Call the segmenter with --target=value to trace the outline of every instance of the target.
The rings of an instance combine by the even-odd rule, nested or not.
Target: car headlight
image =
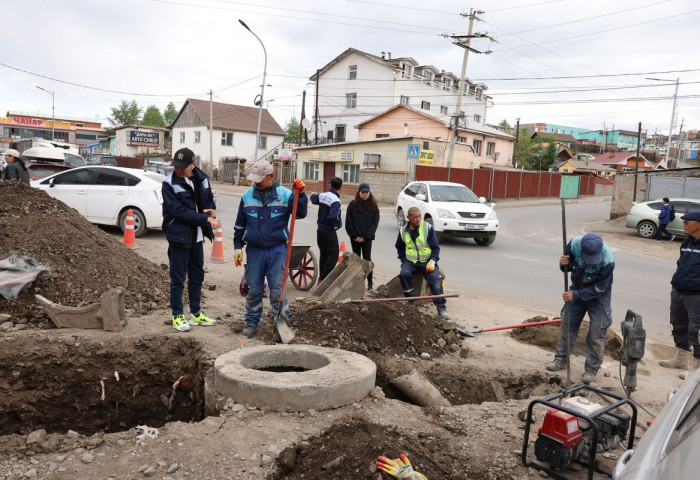
[[[163,202],[162,191],[162,187],[158,187],[154,192],[155,196],[156,195],[158,201],[162,206]]]
[[[488,215],[487,218],[487,220],[497,220],[497,216],[495,211],[492,210]]]
[[[451,212],[447,210],[440,208],[438,208],[437,211],[439,217],[442,218],[456,218],[454,214]]]

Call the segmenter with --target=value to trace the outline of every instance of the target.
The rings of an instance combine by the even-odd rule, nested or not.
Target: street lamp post
[[[51,141],[55,141],[55,97],[54,95],[55,91],[50,91],[46,89],[39,86],[35,86],[37,88],[48,93],[52,96],[52,122],[51,137]]]
[[[259,110],[257,122],[256,139],[255,152],[253,162],[257,161],[258,157],[258,150],[260,143],[261,120],[262,118],[264,95],[264,91],[266,79],[266,75],[267,57],[266,50],[264,45],[260,38],[249,28],[245,22],[239,19],[239,23],[252,34],[253,34],[260,43],[263,49],[264,55],[264,67],[261,91],[259,102]]]
[[[679,84],[679,78],[677,78],[675,82],[676,83],[673,103],[672,112],[670,123],[669,134],[668,142],[665,155],[665,163],[667,169],[671,145],[673,129],[677,103],[677,99]],[[647,77],[647,80],[661,81],[666,82],[671,82],[674,80],[654,78]]]

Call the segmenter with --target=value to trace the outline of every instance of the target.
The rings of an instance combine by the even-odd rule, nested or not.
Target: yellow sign
[[[341,151],[331,151],[313,150],[309,152],[309,161],[322,162],[353,162],[353,152]]]
[[[435,151],[427,150],[421,150],[420,153],[419,165],[424,166],[433,166],[434,156]]]
[[[0,124],[4,123],[5,124],[15,125],[30,126],[28,127],[34,126],[48,128],[54,127],[55,128],[66,129],[70,129],[70,123],[58,122],[52,122],[48,120],[44,120],[32,118],[20,117],[0,117]]]

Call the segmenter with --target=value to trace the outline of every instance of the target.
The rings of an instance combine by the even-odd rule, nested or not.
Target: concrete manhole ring
[[[307,345],[275,345],[239,349],[219,356],[215,361],[214,388],[217,393],[238,403],[260,407],[266,406],[275,411],[299,411],[328,409],[352,403],[365,397],[375,388],[376,364],[366,357],[347,351]]]

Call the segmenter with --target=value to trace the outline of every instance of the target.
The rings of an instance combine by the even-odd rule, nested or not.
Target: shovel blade
[[[287,321],[283,318],[278,318],[276,321],[276,328],[278,332],[283,343],[286,344],[290,343],[295,337],[295,333]]]
[[[458,331],[457,332],[464,336],[469,337],[475,337],[477,333],[481,333],[481,329],[475,330],[469,330],[459,325],[458,325],[454,328]]]

